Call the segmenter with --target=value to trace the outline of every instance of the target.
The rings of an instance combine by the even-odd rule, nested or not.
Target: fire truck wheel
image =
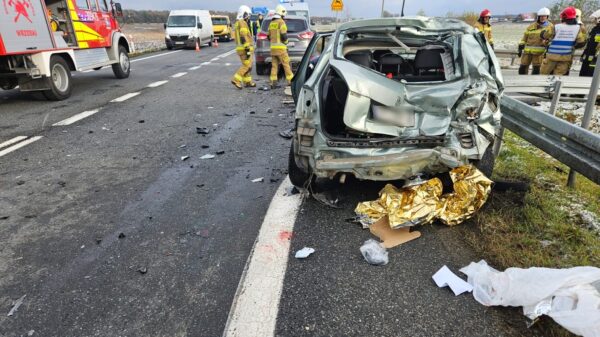
[[[0,78],[0,88],[2,88],[4,90],[10,90],[15,88],[18,84],[18,80],[15,78]]]
[[[113,72],[117,78],[121,79],[128,78],[130,73],[130,61],[129,56],[125,47],[121,45],[119,47],[119,62],[112,65]]]
[[[50,58],[50,69],[51,73],[48,79],[50,89],[43,91],[45,97],[50,100],[58,101],[66,99],[71,95],[72,86],[70,69],[66,61],[61,56],[55,55]]]

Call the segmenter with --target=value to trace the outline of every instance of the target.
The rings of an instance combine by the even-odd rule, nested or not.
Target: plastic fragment
[[[368,239],[360,248],[360,250],[364,258],[368,263],[372,265],[381,266],[385,265],[389,262],[388,253],[386,249],[377,241],[372,239]]]
[[[305,247],[295,253],[295,258],[300,259],[304,259],[308,257],[315,252],[315,248]]]

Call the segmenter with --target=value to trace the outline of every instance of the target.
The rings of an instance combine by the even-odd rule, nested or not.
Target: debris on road
[[[392,248],[421,237],[421,232],[417,231],[410,232],[410,228],[406,227],[398,229],[392,229],[389,224],[388,216],[385,216],[369,227],[371,233],[379,238],[383,241],[381,244],[388,249]]]
[[[202,150],[203,149],[206,149],[210,147],[209,145],[201,145]]]
[[[255,111],[251,111],[248,113],[252,114],[256,114],[256,112]]]
[[[369,239],[359,248],[364,258],[369,264],[373,265],[382,266],[388,264],[389,260],[388,253],[384,247],[380,243],[373,239]]]
[[[235,116],[235,114],[231,113],[224,113],[224,116],[231,117]]]
[[[260,88],[260,90],[265,91],[270,91],[270,88],[268,86],[264,86]]]
[[[218,155],[222,155],[225,154],[225,151],[223,150],[218,150],[220,151],[216,151],[217,156]]]
[[[15,312],[17,312],[19,308],[23,303],[26,296],[27,295],[24,295],[21,297],[16,301],[15,301],[13,306],[8,313],[7,316],[13,316]]]
[[[143,275],[147,273],[147,267],[141,267],[137,269],[137,273],[138,272]]]
[[[445,265],[437,271],[432,277],[434,281],[439,288],[448,287],[452,290],[456,297],[457,296],[465,292],[473,292],[473,286],[462,279],[455,274]]]
[[[180,148],[185,148],[188,146],[185,144],[183,144],[178,147]]]
[[[145,120],[140,120],[137,122],[141,123],[145,123]]]
[[[295,195],[300,193],[300,191],[294,186],[290,186],[286,188],[285,196],[290,196]]]
[[[292,128],[288,128],[290,129],[283,130],[279,132],[279,134],[282,138],[289,139],[293,138],[294,134],[294,129]]]
[[[215,158],[215,155],[209,154],[207,154],[201,157],[199,158],[203,160],[207,159],[211,159]]]
[[[259,177],[261,178],[257,178],[250,181],[253,183],[264,182],[264,177]]]
[[[205,127],[196,127],[196,131],[198,135],[199,134],[206,135],[210,133],[210,129]]]
[[[339,198],[335,198],[335,200],[332,196],[325,194],[327,193],[311,193],[312,197],[324,205],[329,207],[338,209],[342,207],[339,206]]]
[[[126,237],[126,235],[125,234],[121,232],[118,236],[119,239],[122,239]]]
[[[189,156],[182,156],[181,159],[181,161],[185,161],[189,159],[191,157]]]
[[[284,94],[287,96],[292,96],[292,94],[291,87],[288,86],[284,88]]]
[[[283,101],[282,99],[282,104],[294,104],[294,101],[290,99],[284,99]]]
[[[399,189],[390,184],[386,185],[380,193],[380,198],[374,201],[358,203],[355,213],[369,225],[374,223],[386,215],[389,217],[390,226],[395,229],[430,223],[437,218],[447,225],[452,226],[459,224],[468,219],[484,205],[491,191],[492,181],[472,165],[457,167],[449,172],[454,185],[454,192],[442,196],[443,186],[441,181],[438,177],[420,184]]]
[[[273,110],[270,108],[269,108],[265,111],[268,113],[273,113]]]
[[[559,324],[572,333],[586,337],[600,337],[600,268],[592,267],[577,267],[566,269],[536,268],[508,268],[503,273],[491,267],[483,260],[477,263],[473,262],[459,271],[468,276],[468,282],[474,287],[473,296],[480,303],[486,306],[523,306],[523,312],[529,319],[534,320],[543,315],[549,316]]]
[[[297,259],[304,259],[308,257],[314,253],[316,249],[308,247],[305,247],[300,250],[296,252],[295,257]]]

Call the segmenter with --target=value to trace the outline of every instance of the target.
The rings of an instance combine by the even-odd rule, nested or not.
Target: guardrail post
[[[501,150],[502,144],[504,140],[505,127],[501,126],[499,132],[494,141],[493,150],[494,157],[497,157],[499,154]]]
[[[589,129],[590,124],[593,113],[595,111],[595,107],[599,89],[600,81],[600,56],[596,63],[592,82],[587,99],[584,115],[582,119],[582,123],[581,127],[585,129]],[[572,169],[570,169],[568,179],[567,186],[571,188],[575,186],[576,172]]]
[[[556,111],[558,107],[558,104],[560,100],[562,88],[562,82],[563,81],[559,80],[555,82],[554,91],[554,92],[549,112],[551,114],[556,117]]]

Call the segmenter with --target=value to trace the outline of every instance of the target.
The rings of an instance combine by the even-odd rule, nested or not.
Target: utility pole
[[[403,0],[402,8],[401,13],[401,17],[404,17],[404,13],[405,3],[406,0]]]
[[[381,16],[383,19],[384,15],[384,8],[385,0],[382,0]]]

